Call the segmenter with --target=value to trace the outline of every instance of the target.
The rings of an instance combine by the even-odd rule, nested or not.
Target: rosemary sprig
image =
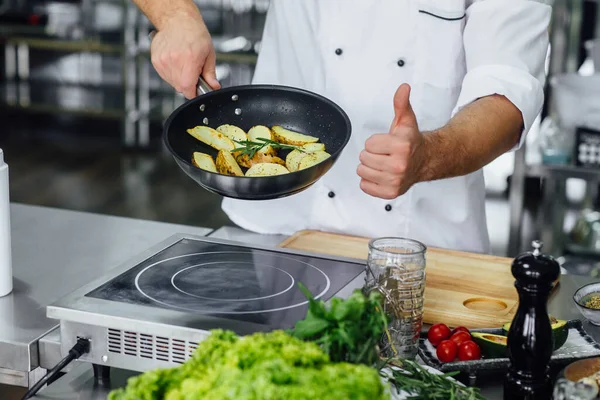
[[[438,375],[428,371],[416,362],[409,360],[394,360],[394,362],[386,361],[383,365],[380,370],[386,367],[391,371],[391,376],[382,372],[382,376],[387,377],[389,381],[393,384],[398,391],[403,390],[411,395],[407,399],[420,400],[445,400],[449,399],[462,400],[486,400],[481,394],[479,389],[474,387],[467,387],[449,378],[457,374],[458,372],[447,373]],[[396,366],[399,368],[390,368]]]
[[[265,147],[268,146],[275,148],[287,150],[297,150],[303,152],[305,151],[301,148],[297,146],[283,144],[269,139],[263,138],[256,138],[261,142],[245,140],[243,141],[233,140],[238,144],[244,146],[236,148],[231,151],[233,153],[239,152],[241,156],[242,155],[248,155],[249,158],[252,159],[256,153]]]

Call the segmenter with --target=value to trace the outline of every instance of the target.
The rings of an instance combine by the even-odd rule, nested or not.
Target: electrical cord
[[[89,339],[79,338],[76,343],[69,351],[68,355],[47,372],[45,376],[26,392],[22,400],[26,400],[31,398],[50,380],[59,373],[65,367],[70,363],[80,357],[84,354],[89,352],[90,348],[90,344]]]

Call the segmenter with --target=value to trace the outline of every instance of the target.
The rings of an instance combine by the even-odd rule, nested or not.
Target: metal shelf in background
[[[561,177],[565,179],[570,178],[576,178],[588,181],[593,180],[600,179],[600,168],[582,167],[574,165],[563,165],[541,164],[527,164],[525,171],[524,176],[531,178],[543,178],[551,176],[554,177]]]
[[[551,88],[549,84],[550,77],[565,72],[574,72],[577,68],[577,61],[579,56],[580,36],[583,13],[583,6],[584,0],[554,0],[550,35],[551,49],[548,76],[546,80],[545,95],[546,106],[542,117],[554,114]],[[545,166],[531,168],[525,161],[525,145],[515,153],[514,168],[509,192],[510,218],[509,241],[507,251],[507,256],[515,256],[522,251],[522,220],[524,212],[524,197],[526,177],[545,177],[546,187],[550,181],[549,192],[564,192],[560,186],[556,186],[552,183],[557,174],[569,174],[573,177],[582,176],[590,180],[594,174],[588,171],[580,171],[573,168],[557,168]],[[543,204],[541,210],[547,210],[553,209],[549,204]],[[546,233],[545,237],[553,243],[553,235]],[[546,230],[547,226],[543,224],[543,217],[541,217],[541,228]],[[552,251],[552,243],[546,243],[546,248]],[[548,198],[545,193],[544,198]]]
[[[566,196],[566,181],[570,178],[582,179],[589,183],[588,188],[590,198],[596,198],[595,192],[600,182],[600,168],[582,167],[574,165],[553,165],[547,164],[525,165],[524,160],[524,148],[516,153],[515,163],[523,172],[519,174],[514,174],[511,181],[510,210],[511,214],[509,244],[509,257],[518,254],[521,250],[521,221],[523,210],[525,177],[540,178],[543,183],[543,194],[538,217],[538,225],[542,239],[549,252],[556,256],[561,256],[566,249],[568,242],[563,229],[567,205]]]
[[[123,89],[118,87],[87,87],[76,85],[36,82],[32,84],[27,82],[6,82],[0,85],[0,106],[9,109],[16,109],[38,113],[51,113],[77,115],[108,119],[122,119],[125,115],[125,110],[123,106]]]
[[[6,107],[41,113],[64,113],[99,118],[121,119],[123,127],[123,142],[125,146],[147,147],[150,143],[150,123],[154,121],[163,121],[184,99],[177,95],[173,89],[164,85],[158,90],[150,85],[151,69],[148,34],[151,28],[149,21],[144,17],[130,4],[123,4],[123,27],[118,40],[106,41],[96,34],[84,36],[84,39],[73,39],[62,37],[43,36],[42,30],[31,31],[32,35],[23,34],[18,36],[4,37],[0,28],[0,43],[6,43],[6,80],[9,84],[0,99]],[[83,101],[65,106],[60,104],[60,99],[52,99],[48,102],[41,101],[39,92],[32,98],[30,88],[29,52],[34,49],[74,53],[112,55],[119,56],[122,64],[120,90],[114,90],[110,88],[86,87],[64,98],[68,99],[82,97],[92,102]],[[243,70],[245,65],[252,69],[258,58],[256,50],[259,46],[259,41],[240,36],[215,36],[214,40],[218,64],[236,64]],[[64,85],[55,85],[51,90],[75,90]],[[244,83],[249,80],[246,74],[242,73]],[[100,78],[98,86],[104,86],[104,82]],[[41,93],[48,92],[47,84]],[[94,107],[94,102],[101,103]]]
[[[68,39],[19,36],[3,37],[0,32],[0,43],[17,46],[21,45],[25,45],[32,49],[72,52],[85,52],[111,54],[118,54],[126,50],[123,44],[107,42],[102,40],[90,39],[72,40]],[[226,63],[256,64],[258,54],[248,51],[220,52],[216,50],[217,62]],[[150,48],[143,47],[138,49],[132,49],[140,56],[150,58]]]
[[[550,177],[556,179],[576,178],[588,181],[593,181],[600,180],[600,168],[585,167],[581,167],[574,165],[540,165],[535,168],[533,172],[539,173],[541,177]]]
[[[566,254],[580,257],[597,261],[600,261],[600,251],[587,248],[588,247],[581,246],[570,242],[566,240],[564,249]]]
[[[76,40],[32,37],[22,36],[14,36],[0,39],[0,43],[4,42],[5,44],[14,46],[25,45],[32,49],[36,49],[71,52],[92,52],[112,54],[119,54],[125,50],[124,44],[109,43],[91,39],[85,40]]]
[[[259,56],[256,54],[240,52],[225,53],[223,52],[216,52],[216,59],[217,63],[243,64],[250,65],[255,65]],[[150,50],[143,50],[138,53],[139,56],[144,57],[150,59]]]
[[[594,184],[600,183],[600,168],[580,167],[575,165],[525,164],[525,149],[520,149],[515,155],[515,170],[521,172],[513,174],[511,181],[509,201],[510,207],[510,227],[508,251],[510,256],[514,256],[520,252],[522,230],[521,226],[525,197],[525,178],[541,178],[543,185],[543,194],[538,217],[538,226],[546,248],[556,256],[560,256],[564,250],[565,242],[563,228],[566,204],[566,180],[570,178],[581,179],[591,183],[590,187],[594,189]]]
[[[73,115],[103,119],[119,120],[125,118],[126,111],[123,106],[123,88],[119,85],[115,85],[63,84],[46,81],[16,82],[0,83],[0,108],[11,109],[33,113]],[[136,121],[144,120],[148,122],[163,122],[176,107],[183,103],[184,99],[176,95],[173,90],[165,87],[151,88],[148,95],[150,100],[147,114],[142,115],[138,110],[133,112],[130,118]],[[36,88],[32,97],[32,87]],[[64,99],[70,99],[66,103]]]
[[[541,237],[547,247],[549,253],[555,256],[562,256],[565,251],[569,243],[568,236],[564,230],[564,222],[567,211],[566,182],[568,178],[576,178],[583,179],[588,182],[587,189],[586,200],[585,204],[589,206],[593,205],[593,200],[598,198],[598,190],[600,183],[600,170],[583,168],[570,166],[554,166],[545,170],[544,188],[543,199],[540,210],[539,218],[539,224],[541,231]],[[574,246],[570,246],[572,251]]]

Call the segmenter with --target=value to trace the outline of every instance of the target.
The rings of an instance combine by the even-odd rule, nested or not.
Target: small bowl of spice
[[[578,289],[573,296],[574,301],[582,315],[593,324],[600,326],[600,282],[586,285]]]

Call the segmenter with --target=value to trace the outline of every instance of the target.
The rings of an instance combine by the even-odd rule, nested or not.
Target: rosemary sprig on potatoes
[[[275,149],[292,150],[298,150],[304,153],[304,150],[300,147],[281,143],[265,138],[258,137],[256,139],[257,141],[246,140],[242,141],[234,140],[234,142],[244,147],[237,147],[230,151],[233,153],[239,153],[239,155],[247,155],[251,160],[257,152],[266,147],[270,146]]]
[[[186,130],[190,135],[199,141],[215,149],[220,153],[225,152],[230,153],[217,155],[218,160],[214,160],[211,155],[196,151],[192,155],[192,164],[198,168],[224,175],[260,177],[286,174],[309,168],[322,162],[331,156],[326,150],[324,143],[319,143],[319,138],[307,135],[278,126],[255,125],[246,132],[235,125],[223,124],[214,129],[203,124]],[[288,150],[284,158],[279,149]]]

